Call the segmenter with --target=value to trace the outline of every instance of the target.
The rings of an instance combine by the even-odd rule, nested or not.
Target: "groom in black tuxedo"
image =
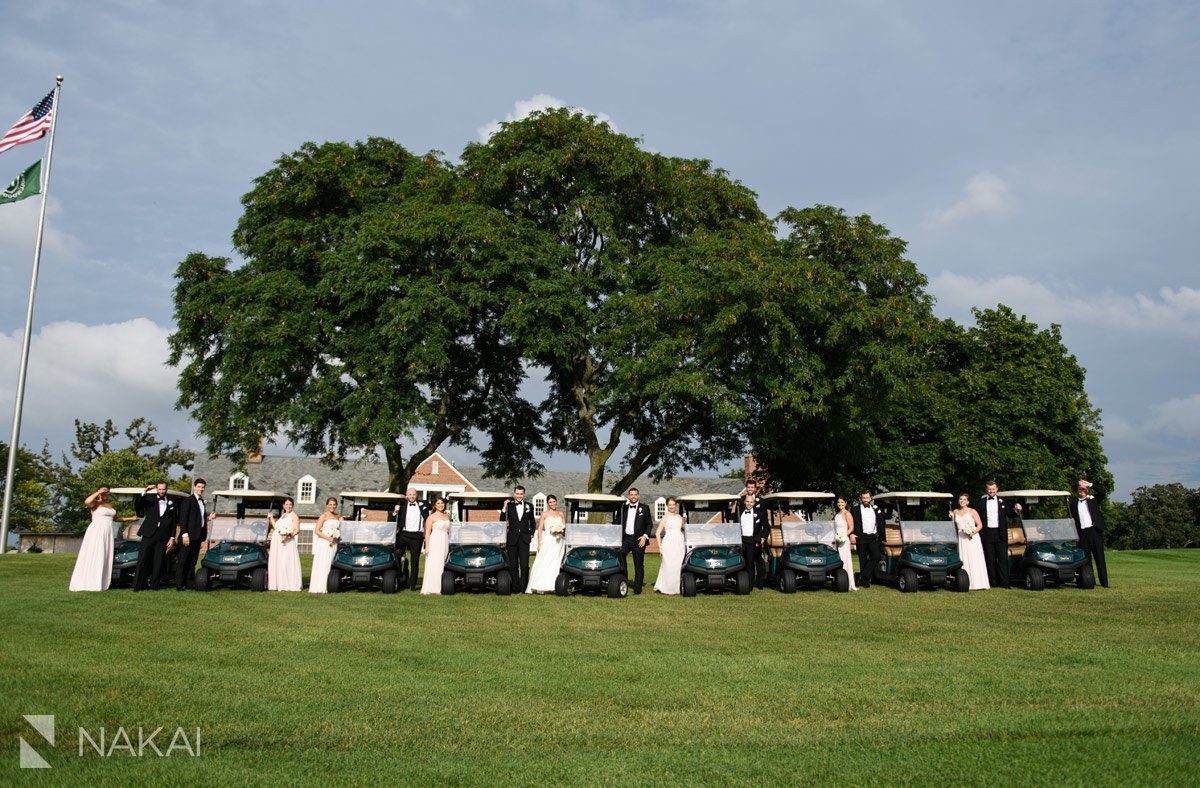
[[[177,590],[181,591],[190,588],[195,589],[195,567],[201,544],[207,539],[209,522],[216,517],[215,513],[207,510],[202,496],[206,487],[206,480],[199,478],[193,483],[193,494],[184,500],[179,508],[177,532],[174,536],[178,551],[175,581]]]
[[[406,503],[396,505],[393,510],[393,517],[396,524],[395,556],[398,563],[403,563],[404,552],[408,552],[408,586],[410,590],[417,590],[420,559],[425,533],[425,522],[430,512],[429,504],[425,501],[418,500],[417,491],[410,487],[406,492]]]
[[[977,510],[982,524],[981,541],[990,585],[994,588],[1010,588],[1008,545],[1008,519],[1021,511],[1021,505],[1008,503],[998,495],[998,484],[993,480],[988,480],[985,485],[986,494],[980,499]]]
[[[734,504],[734,521],[738,523],[741,529],[743,550],[748,566],[752,585],[760,589],[764,587],[766,571],[763,561],[765,544],[770,534],[770,526],[766,509],[761,500],[756,499],[757,485],[749,481],[746,494]]]
[[[872,492],[868,490],[861,490],[859,502],[850,507],[854,530],[850,537],[851,544],[855,547],[859,562],[859,578],[856,585],[861,588],[869,588],[875,577],[877,568],[882,556],[882,539],[886,521],[891,511],[874,502]]]
[[[1101,503],[1105,496],[1104,489],[1086,480],[1080,479],[1077,484],[1076,490],[1077,496],[1069,502],[1068,509],[1079,536],[1079,545],[1084,549],[1089,561],[1095,562],[1095,572],[1101,586],[1105,588],[1109,588],[1104,553],[1104,542],[1103,535],[1105,524]]]
[[[177,508],[167,495],[167,483],[161,481],[152,487],[147,487],[146,492],[135,501],[135,511],[138,517],[144,518],[137,534],[141,536],[133,586],[134,591],[158,587],[166,552],[173,546],[178,514]]]
[[[529,574],[530,543],[536,532],[536,523],[532,505],[525,500],[526,489],[520,485],[514,487],[512,499],[506,501],[501,511],[502,520],[507,523],[506,544],[508,559],[513,576],[513,593],[522,593],[526,590]]]
[[[627,493],[628,504],[622,507],[615,513],[614,523],[622,524],[622,538],[621,557],[625,575],[628,580],[628,556],[632,553],[634,562],[635,574],[630,586],[635,594],[641,594],[644,577],[644,557],[646,548],[649,543],[654,524],[649,507],[644,503],[639,502],[640,494],[638,488],[630,488]]]

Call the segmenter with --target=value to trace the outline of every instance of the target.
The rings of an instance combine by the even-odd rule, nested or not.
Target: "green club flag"
[[[40,193],[41,189],[41,179],[40,175],[41,161],[39,160],[14,179],[0,194],[0,204],[15,202]]]

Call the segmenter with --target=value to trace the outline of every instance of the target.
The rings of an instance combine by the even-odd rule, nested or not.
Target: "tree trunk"
[[[397,493],[405,493],[411,474],[404,460],[399,446],[388,446],[384,445],[384,452],[388,470],[388,492]]]

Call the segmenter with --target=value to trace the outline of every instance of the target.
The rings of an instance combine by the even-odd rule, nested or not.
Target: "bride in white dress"
[[[310,593],[326,593],[328,576],[337,548],[336,539],[330,534],[330,529],[340,529],[341,520],[336,512],[337,499],[330,496],[326,501],[326,511],[322,513],[315,524],[314,531],[312,553],[313,557],[309,588]]]
[[[109,500],[109,486],[102,486],[83,502],[92,512],[91,521],[85,533],[69,585],[69,591],[102,591],[110,588],[114,543],[114,522],[126,522],[137,521],[136,517],[115,518],[116,510]]]
[[[970,506],[970,497],[965,494],[959,496],[959,508],[952,513],[952,518],[956,526],[960,556],[963,562],[963,568],[967,571],[970,581],[969,590],[979,590],[990,588],[984,553],[978,533],[983,528],[979,513]]]
[[[268,591],[302,591],[302,577],[298,543],[300,528],[299,518],[293,511],[294,503],[290,497],[284,499],[282,516],[277,520],[270,513],[267,518],[271,526],[271,533],[268,557]],[[286,523],[291,524],[293,533],[284,537],[280,532],[279,527]]]
[[[835,531],[835,540],[843,567],[849,577],[848,590],[853,591],[857,590],[851,552],[850,537],[854,529],[854,524],[852,515],[848,508],[847,500],[840,496],[836,498]]]
[[[685,526],[684,519],[677,511],[677,500],[673,495],[666,499],[667,512],[658,524],[656,535],[659,541],[660,566],[654,587],[656,592],[666,595],[680,595],[681,571],[685,550],[684,530]]]
[[[557,509],[557,496],[549,495],[546,500],[546,508],[539,520],[537,531],[537,551],[527,584],[526,593],[554,593],[555,583],[560,570],[564,550],[563,533],[558,535],[553,532],[565,529],[565,518],[562,512]]]

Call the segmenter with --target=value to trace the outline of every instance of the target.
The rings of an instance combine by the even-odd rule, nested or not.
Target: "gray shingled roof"
[[[298,480],[309,474],[317,480],[315,504],[296,504],[296,512],[303,517],[316,517],[323,509],[323,500],[330,495],[336,496],[345,490],[381,490],[386,488],[388,477],[386,464],[375,461],[350,462],[335,470],[318,458],[264,455],[262,462],[247,464],[245,471],[250,478],[250,489],[275,491],[296,498]],[[635,484],[643,499],[651,502],[661,497],[694,493],[717,492],[738,494],[744,486],[740,479],[713,477],[678,477],[655,483],[647,477],[640,477]],[[583,472],[548,471],[541,476],[519,480],[531,497],[539,493],[562,495],[587,491],[587,474]],[[201,456],[196,459],[193,472],[194,477],[206,478],[209,492],[228,489],[230,476],[239,469],[226,458]],[[505,491],[511,488],[505,481],[489,477],[480,468],[456,466],[479,490]],[[616,474],[606,474],[606,489],[617,478]],[[226,513],[223,506],[219,513]]]

